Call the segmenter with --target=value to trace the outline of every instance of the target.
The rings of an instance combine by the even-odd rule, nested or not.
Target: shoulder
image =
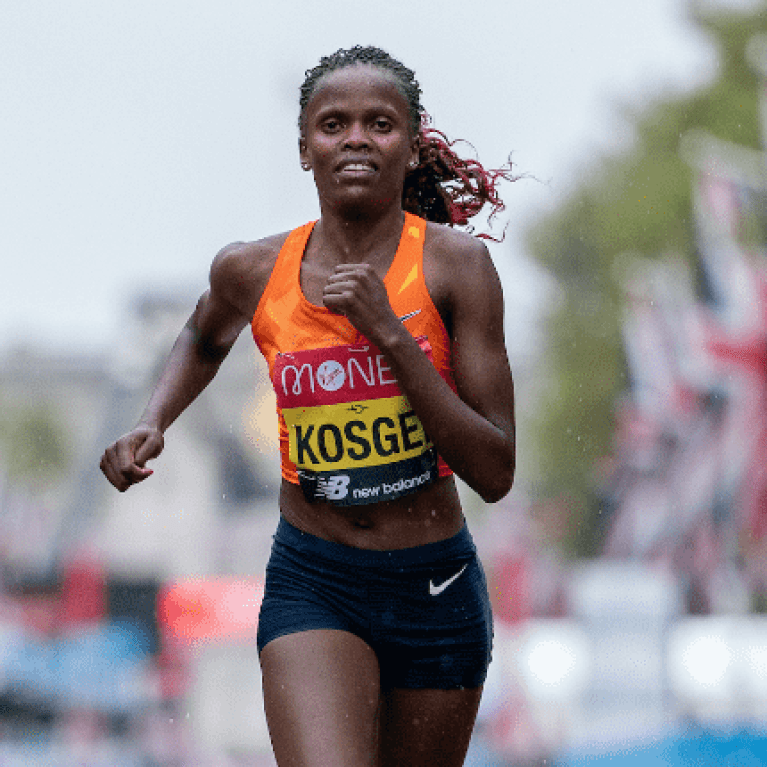
[[[290,232],[284,232],[251,242],[234,242],[221,249],[213,260],[210,271],[210,288],[213,293],[250,315],[254,312],[263,291],[268,281],[280,251]]]
[[[223,281],[241,280],[270,274],[281,248],[290,232],[285,232],[251,242],[234,242],[222,248],[214,258],[211,268],[211,276]]]
[[[488,248],[481,240],[467,233],[445,225],[430,222],[427,226],[424,247],[424,274],[432,295],[450,299],[452,304],[456,298],[475,291],[500,290],[500,282]]]
[[[435,249],[445,256],[458,258],[467,257],[478,258],[489,257],[488,249],[481,240],[463,231],[454,228],[448,225],[431,222],[427,222],[425,244],[425,249]]]

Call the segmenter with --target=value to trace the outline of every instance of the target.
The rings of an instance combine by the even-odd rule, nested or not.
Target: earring
[[[410,161],[408,164],[408,168],[413,169],[415,169],[420,164],[416,161]]]
[[[307,171],[311,170],[311,166],[310,163],[306,162],[302,162],[301,164],[301,168],[305,171]]]

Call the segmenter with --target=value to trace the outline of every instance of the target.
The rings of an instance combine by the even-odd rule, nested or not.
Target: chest
[[[301,261],[299,273],[299,283],[300,291],[309,303],[319,307],[324,306],[323,297],[323,291],[334,269],[326,264],[306,258]],[[375,271],[381,280],[385,280],[387,269],[376,268]]]
[[[434,264],[425,252],[423,260],[419,266],[414,265],[400,275],[390,274],[391,258],[373,267],[377,275],[384,283],[392,308],[400,314],[418,310],[425,299],[435,307],[446,329],[450,328],[450,306],[448,284],[438,264]],[[320,261],[305,257],[300,264],[299,277],[300,291],[308,302],[318,307],[324,306],[323,292],[333,269]]]

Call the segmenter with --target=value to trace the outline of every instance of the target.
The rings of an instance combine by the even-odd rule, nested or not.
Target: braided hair
[[[464,226],[489,203],[491,209],[489,220],[505,208],[496,188],[501,180],[514,181],[517,177],[511,174],[511,161],[499,169],[486,170],[477,159],[463,159],[453,149],[457,141],[451,141],[441,132],[431,127],[431,119],[421,104],[421,89],[414,72],[379,48],[370,46],[355,46],[349,49],[341,49],[321,59],[318,65],[308,70],[300,90],[299,130],[303,132],[307,106],[322,77],[334,71],[359,64],[366,64],[380,68],[392,74],[408,106],[411,132],[419,137],[419,160],[416,166],[408,169],[404,183],[402,203],[404,210],[436,223]],[[480,234],[476,236],[499,241],[489,234]]]

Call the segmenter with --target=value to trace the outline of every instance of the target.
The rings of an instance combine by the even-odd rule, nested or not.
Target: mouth
[[[376,165],[368,160],[347,160],[342,162],[337,166],[336,171],[338,174],[346,176],[365,176],[375,173],[377,169]]]

